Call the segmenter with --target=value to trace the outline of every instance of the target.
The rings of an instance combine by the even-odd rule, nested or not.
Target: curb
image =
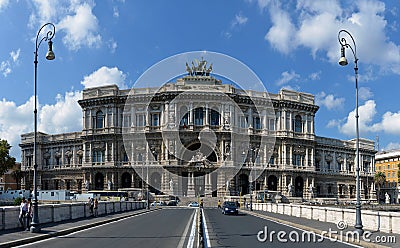
[[[63,230],[57,231],[53,233],[45,234],[27,238],[11,241],[4,243],[0,243],[0,247],[11,247],[18,246],[26,244],[43,240],[59,236],[61,236],[69,234],[86,229],[100,225],[117,221],[123,219],[127,218],[144,213],[160,210],[161,209],[152,209],[148,210],[146,209],[143,211],[137,212],[130,214],[109,219],[99,221],[92,223],[90,223],[83,225]]]
[[[326,234],[321,234],[321,230],[299,224],[284,220],[269,216],[258,213],[253,212],[246,210],[238,210],[240,211],[247,214],[252,215],[256,217],[268,220],[287,225],[300,229],[311,232],[315,232],[314,233],[325,237],[329,239],[329,236]],[[371,243],[361,240],[359,242],[353,241],[342,241],[340,242],[361,246],[367,248],[387,248],[387,246],[383,246],[375,243]],[[335,238],[338,240],[344,240],[345,237],[340,236],[339,234],[335,234],[330,237]]]

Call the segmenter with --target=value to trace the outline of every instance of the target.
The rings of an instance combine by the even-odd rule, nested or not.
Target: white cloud
[[[362,100],[366,100],[371,99],[374,95],[372,91],[371,92],[370,88],[366,87],[360,87],[359,90],[359,98]]]
[[[108,43],[109,49],[110,47],[110,52],[113,53],[115,53],[116,50],[118,45],[117,46],[117,42],[116,42],[112,39],[110,39]]]
[[[315,102],[316,100],[316,105],[320,106],[324,106],[329,110],[335,109],[339,109],[343,108],[345,100],[344,98],[338,98],[336,97],[332,94],[328,94],[328,96],[325,92],[321,92],[317,94],[316,97]]]
[[[20,55],[20,49],[19,49],[15,52],[16,51],[12,51],[11,50],[10,55],[14,63],[17,63],[18,61],[18,59]]]
[[[67,92],[63,98],[60,94],[57,97],[57,102],[53,105],[47,104],[42,106],[38,103],[38,131],[44,132],[50,134],[77,131],[82,130],[82,114],[80,106],[77,102],[81,97],[82,92]],[[17,161],[20,161],[20,151],[19,147],[20,139],[20,135],[24,133],[33,132],[34,126],[33,118],[34,102],[34,97],[32,96],[28,101],[18,106],[15,102],[4,99],[0,102],[0,138],[8,140],[12,147],[10,152],[12,156],[16,157]]]
[[[390,142],[386,147],[386,148],[382,150],[390,151],[389,150],[399,149],[400,147],[400,143]]]
[[[390,134],[400,135],[400,112],[394,113],[390,112],[386,112],[382,117],[382,121],[379,123],[374,124],[371,128],[374,130],[379,131],[383,131]]]
[[[221,35],[227,39],[230,39],[232,36],[234,31],[240,27],[244,26],[247,23],[248,19],[247,17],[243,16],[242,12],[238,14],[236,14],[234,19],[232,20],[229,28],[227,28],[227,30],[222,32]]]
[[[54,19],[59,12],[59,8],[62,6],[61,1],[57,0],[34,0],[33,2],[36,8],[32,13],[30,17],[29,26],[33,29],[36,25],[46,23]]]
[[[273,7],[270,11],[271,18],[273,23],[273,25],[265,36],[264,38],[269,41],[272,46],[273,47],[282,53],[287,54],[295,48],[294,35],[296,31],[295,27],[291,21],[289,13],[281,9]]]
[[[92,12],[93,7],[87,3],[82,3],[84,4],[74,6],[72,10],[73,15],[68,15],[64,18],[57,24],[58,28],[66,33],[65,37],[63,38],[63,42],[69,49],[74,50],[78,50],[82,46],[95,47],[99,47],[101,43],[101,37],[98,33],[98,21],[96,17]]]
[[[330,120],[327,125],[328,128],[337,127],[339,128],[342,122],[343,121],[337,120]]]
[[[320,71],[312,73],[309,75],[309,79],[314,81],[315,80],[319,80],[320,78],[320,76],[322,72]]]
[[[78,131],[82,130],[82,112],[81,108],[77,102],[82,98],[82,92],[77,91],[75,92],[66,92],[64,97],[59,94],[56,97],[56,103],[52,105],[47,104],[41,107],[39,115],[40,122],[39,123],[38,129],[44,131],[48,133],[63,133],[73,131]]]
[[[359,130],[361,134],[382,132],[393,135],[400,135],[400,111],[396,113],[388,112],[384,113],[380,122],[372,123],[377,113],[376,108],[376,104],[374,100],[367,100],[363,105],[359,106]],[[355,127],[355,109],[349,113],[347,117],[344,121],[338,120],[331,120],[328,125],[328,127],[338,127],[339,131],[344,134],[351,136],[356,136]]]
[[[290,72],[288,71],[287,71],[281,73],[281,78],[275,83],[279,86],[280,86],[287,83],[291,81],[295,81],[299,79],[300,77],[300,75],[291,70]]]
[[[35,29],[44,23],[50,22],[55,23],[57,35],[64,33],[65,35],[62,39],[67,48],[71,50],[77,50],[84,46],[92,48],[98,48],[102,42],[102,38],[98,30],[98,22],[97,18],[92,11],[95,5],[94,1],[90,0],[89,1],[81,0],[33,0],[33,6],[32,13],[29,18],[29,27]]]
[[[11,51],[10,54],[10,58],[1,62],[0,65],[0,73],[2,73],[4,77],[7,77],[12,71],[12,67],[16,64],[18,64],[18,60],[20,53],[20,49],[19,49],[15,52],[16,51]]]
[[[2,61],[0,64],[0,72],[4,75],[2,76],[6,77],[11,73],[10,62],[8,61]]]
[[[20,150],[18,145],[20,142],[20,134],[28,132],[33,131],[33,119],[34,99],[32,96],[27,102],[18,106],[14,102],[3,99],[0,103],[0,139],[6,139],[11,146],[10,154],[15,157],[19,162],[20,158]]]
[[[117,18],[119,17],[119,11],[117,6],[114,6],[113,9],[113,16]]]
[[[0,0],[0,11],[1,11],[7,7],[9,3],[9,0]]]
[[[376,104],[374,100],[367,100],[364,105],[359,106],[359,129],[360,133],[366,133],[372,131],[376,131],[370,125],[373,120],[373,118],[376,114],[377,113],[376,108]],[[354,136],[356,135],[355,126],[355,110],[354,110],[349,113],[345,123],[341,126],[339,128],[340,132],[350,136]]]
[[[91,74],[87,76],[85,76],[83,81],[81,81],[81,84],[85,86],[85,88],[95,87],[107,85],[116,84],[121,89],[126,89],[127,87],[126,82],[125,84],[126,75],[116,67],[111,68],[103,66]]]
[[[234,21],[232,23],[232,28],[236,26],[238,26],[246,24],[248,20],[249,19],[241,14],[243,13],[238,13],[240,14],[236,14],[235,17]]]
[[[355,40],[357,48],[357,55],[362,63],[376,65],[380,67],[381,72],[389,72],[400,74],[400,46],[389,39],[386,32],[390,31],[390,27],[397,23],[391,23],[385,18],[385,14],[390,14],[386,7],[384,2],[376,0],[364,1],[344,1],[328,0],[324,1],[302,0],[297,0],[297,7],[294,12],[291,8],[292,4],[282,4],[277,1],[264,1],[258,1],[258,5],[261,10],[269,9],[272,25],[268,30],[265,38],[273,48],[284,54],[288,54],[298,47],[304,47],[310,49],[315,59],[317,52],[325,52],[328,59],[333,63],[337,63],[340,50],[340,46],[337,39],[337,34],[340,29],[346,29],[351,33]],[[375,78],[368,75],[364,75],[366,80],[372,80]],[[353,60],[350,50],[348,50],[349,59]],[[352,42],[348,36],[347,41]]]

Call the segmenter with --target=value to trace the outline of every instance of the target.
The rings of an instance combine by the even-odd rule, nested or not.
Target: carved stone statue
[[[314,193],[312,184],[310,184],[308,190],[310,194],[310,197],[313,198],[314,197]]]
[[[188,75],[192,76],[193,75],[193,71],[192,70],[189,66],[187,62],[186,63],[186,70],[188,73]]]
[[[390,197],[388,193],[386,191],[385,196],[385,203],[388,204],[390,203]]]
[[[109,179],[107,184],[108,190],[111,190],[112,188],[112,183]]]
[[[292,185],[290,182],[287,187],[287,191],[290,195],[292,191]]]
[[[172,179],[170,179],[169,184],[170,190],[173,195],[174,192],[174,183]]]
[[[85,190],[89,190],[89,182],[87,179],[85,182]]]
[[[202,58],[201,59],[200,61],[196,59],[195,60],[197,67],[193,61],[192,60],[192,65],[191,69],[190,67],[186,62],[186,70],[190,76],[209,76],[213,69],[211,63],[207,70],[207,61]]]

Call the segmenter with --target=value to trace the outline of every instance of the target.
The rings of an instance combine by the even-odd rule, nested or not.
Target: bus
[[[92,190],[87,192],[90,194],[92,194],[97,198],[104,201],[123,201],[128,199],[128,193],[125,191],[119,191],[101,190]]]

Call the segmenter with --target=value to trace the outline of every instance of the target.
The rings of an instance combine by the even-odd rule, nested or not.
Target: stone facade
[[[314,95],[282,89],[278,94],[239,89],[209,75],[190,74],[157,88],[134,88],[130,90],[120,90],[116,85],[85,89],[83,93],[83,99],[79,101],[83,114],[83,128],[81,132],[51,135],[38,133],[38,184],[40,189],[68,189],[80,192],[90,189],[140,188],[144,185],[142,177],[150,183],[152,192],[162,192],[166,194],[196,196],[201,195],[214,196],[247,194],[251,189],[253,177],[257,177],[255,185],[256,190],[266,189],[279,192],[288,197],[296,197],[308,199],[314,197],[336,197],[340,199],[355,199],[355,139],[347,141],[316,136],[314,130],[314,118],[319,107],[315,105]],[[374,162],[374,141],[360,139],[360,167],[362,199],[370,198],[376,192],[373,184]],[[27,172],[22,183],[25,188],[32,188],[33,133],[21,135],[22,169]],[[236,137],[245,134],[246,142]],[[272,108],[272,116],[268,111]],[[259,142],[265,138],[267,142]]]

